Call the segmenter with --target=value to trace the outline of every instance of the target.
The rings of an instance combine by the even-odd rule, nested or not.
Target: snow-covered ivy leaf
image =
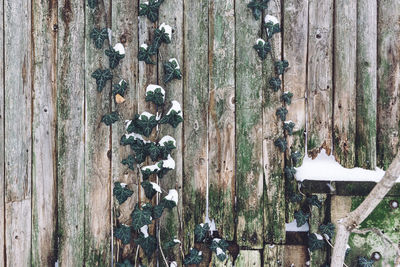
[[[273,90],[275,92],[279,91],[281,88],[281,83],[282,83],[280,78],[278,77],[273,77],[269,80],[269,84],[270,86]]]
[[[279,61],[275,62],[275,71],[277,75],[282,75],[285,71],[289,65],[288,61],[286,60],[281,60],[283,61]]]
[[[199,243],[204,241],[206,237],[207,233],[210,229],[209,224],[207,223],[203,224],[196,225],[194,232],[195,236],[195,242]]]
[[[175,239],[169,241],[165,243],[164,243],[163,247],[166,249],[169,249],[181,243],[179,240]]]
[[[114,69],[119,64],[120,60],[124,58],[125,56],[125,52],[121,53],[121,51],[116,49],[117,44],[113,49],[113,47],[109,47],[109,49],[105,50],[105,54],[109,57],[109,65],[111,69]],[[122,49],[123,47],[121,43]]]
[[[158,163],[160,163],[159,168],[160,166],[160,170],[157,174],[159,178],[163,178],[169,171],[175,169],[175,162],[171,156],[169,154],[166,160],[162,160]]]
[[[132,227],[134,230],[138,230],[143,226],[151,224],[151,214],[152,216],[151,206],[149,209],[148,206],[143,207],[145,208],[140,209],[137,203],[135,207],[135,208],[131,215],[132,219]]]
[[[103,116],[101,120],[101,122],[102,122],[108,126],[109,126],[118,121],[119,119],[119,115],[117,111],[113,111],[115,112],[112,112]]]
[[[300,210],[296,212],[295,211],[294,218],[295,218],[297,223],[297,227],[301,227],[302,226],[306,223],[307,223],[308,219],[309,219],[309,215],[308,213],[304,213],[302,212],[304,211]]]
[[[113,84],[114,90],[112,91],[113,95],[114,96],[118,94],[122,96],[124,96],[128,87],[128,83],[124,80],[119,80],[121,81],[117,84]]]
[[[298,203],[302,201],[303,197],[301,194],[294,193],[294,194],[289,197],[289,200],[293,203]]]
[[[131,239],[131,229],[129,226],[122,224],[120,226],[114,229],[114,235],[117,239],[121,240],[123,244],[129,244]]]
[[[167,159],[168,157],[168,155],[170,155],[173,149],[176,149],[176,141],[173,137],[169,136],[165,136],[157,143],[159,143],[160,151],[160,157],[163,159]]]
[[[158,87],[154,89],[150,90],[148,86],[148,90],[146,90],[146,96],[145,98],[146,102],[152,102],[157,106],[161,106],[164,104],[165,98],[165,92],[162,87]]]
[[[134,165],[136,161],[135,162],[135,157],[133,155],[129,155],[129,156],[121,161],[121,162],[123,165],[127,165],[129,169],[134,170]]]
[[[159,201],[161,202],[153,208],[153,218],[155,219],[159,219],[162,215],[163,212],[165,208],[163,201]]]
[[[155,22],[158,20],[159,14],[159,8],[162,2],[163,1],[153,0],[149,0],[148,2],[142,3],[140,4],[139,15],[140,16],[147,16],[147,17],[151,22]]]
[[[274,143],[280,150],[282,152],[286,151],[287,146],[287,142],[286,139],[282,138],[284,137],[278,137],[280,138],[276,139]]]
[[[301,162],[302,156],[301,152],[297,151],[293,152],[291,154],[291,159],[294,166],[297,167],[300,162]]]
[[[276,112],[276,116],[282,120],[283,121],[287,120],[286,119],[287,113],[288,115],[288,111],[285,107],[282,107],[278,108]]]
[[[291,136],[292,134],[293,136],[293,130],[295,126],[295,123],[291,121],[287,122],[284,122],[283,128],[287,133],[287,134]]]
[[[307,197],[307,199],[306,199],[308,204],[311,205],[315,206],[319,208],[322,208],[322,202],[317,198],[319,197],[315,195],[311,195],[313,196]]]
[[[211,243],[210,248],[212,251],[216,253],[217,257],[220,261],[224,261],[226,258],[226,250],[228,249],[229,245],[226,240],[217,238],[214,238]]]
[[[97,7],[98,3],[98,0],[88,0],[88,3],[89,7],[93,9]]]
[[[280,32],[281,31],[279,23],[275,23],[271,21],[270,21],[264,24],[265,29],[266,28],[268,39],[272,38],[273,35]]]
[[[178,64],[177,60],[173,58],[172,60],[171,58],[168,62],[164,63],[164,79],[163,79],[165,84],[175,79],[181,80],[182,79],[182,75],[179,64]]]
[[[285,166],[284,171],[286,178],[291,180],[294,179],[296,172],[295,168],[287,166]]]
[[[313,233],[308,236],[308,247],[311,252],[316,250],[324,248],[325,244],[325,243],[322,236],[318,234]]]
[[[256,20],[260,19],[260,18],[262,14],[263,10],[267,8],[267,3],[268,5],[269,0],[253,0],[247,5],[252,11],[253,15]]]
[[[119,267],[134,267],[134,265],[128,260],[130,259],[125,259],[124,262],[120,263],[117,263],[116,266]]]
[[[286,93],[282,94],[281,98],[281,102],[282,100],[285,104],[290,105],[292,100],[293,94],[294,93],[288,92],[284,92]]]
[[[114,185],[113,192],[113,196],[115,196],[119,204],[123,204],[128,198],[132,196],[133,193],[134,192],[128,189],[125,184],[121,184],[120,182],[115,182]]]
[[[110,69],[100,70],[102,69],[98,69],[91,75],[95,80],[96,78],[97,90],[99,92],[101,92],[105,86],[107,81],[112,79],[112,77],[113,77],[111,72]]]
[[[157,161],[160,155],[161,149],[156,143],[152,142],[148,144],[148,153],[152,161]]]
[[[151,57],[152,56],[156,54],[152,51],[152,47],[150,46],[149,48],[146,44],[142,44],[139,49],[138,55],[138,59],[139,61],[143,61],[147,64],[155,64],[157,63],[153,61]]]
[[[189,254],[185,255],[184,261],[184,265],[199,264],[201,263],[203,259],[202,252],[197,250],[198,249],[192,248],[191,247]]]
[[[108,39],[108,30],[107,28],[99,29],[95,28],[91,31],[90,36],[90,37],[94,42],[95,46],[97,49],[101,49],[103,46],[105,40]]]
[[[257,42],[257,44],[252,47],[257,51],[258,56],[263,60],[266,59],[267,55],[271,50],[271,46],[270,42],[266,42],[262,39],[258,39]]]
[[[158,122],[158,121],[155,115],[145,112],[144,111],[141,115],[137,114],[136,114],[134,118],[130,123],[127,128],[127,132],[130,133],[134,132],[138,134],[142,135],[146,137],[149,137],[153,129],[157,126]]]
[[[183,123],[183,116],[181,107],[178,101],[173,100],[172,102],[171,100],[172,106],[166,114],[166,115],[163,116],[160,121],[161,124],[169,124],[174,128],[176,128],[182,121]]]
[[[374,263],[375,262],[371,259],[369,259],[365,257],[358,257],[358,262],[357,260],[358,267],[372,267]]]
[[[328,224],[323,224],[319,226],[319,231],[324,235],[326,235],[330,238],[328,239],[332,239],[335,233],[335,228],[334,224],[330,223],[326,223]]]
[[[172,30],[170,26],[164,23],[162,24],[161,24],[159,28],[155,29],[154,35],[154,39],[152,44],[153,50],[158,50],[162,43],[166,43],[167,44],[171,43],[171,38]]]
[[[141,183],[141,185],[144,190],[146,197],[151,200],[157,192],[161,193],[161,190],[157,184],[150,182],[146,180]]]
[[[138,238],[133,241],[142,248],[146,256],[149,258],[152,256],[155,251],[157,247],[157,243],[156,238],[151,235],[149,235],[146,237],[141,233]]]
[[[145,166],[141,168],[141,172],[143,177],[143,180],[145,180],[149,179],[150,176],[154,174],[158,174],[158,172],[162,169],[162,165],[159,163],[155,163],[157,164]]]

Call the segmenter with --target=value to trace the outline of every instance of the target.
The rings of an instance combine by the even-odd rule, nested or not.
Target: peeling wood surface
[[[0,236],[5,236],[5,194],[5,183],[4,170],[5,166],[4,162],[5,158],[5,150],[4,143],[5,141],[4,120],[5,122],[4,113],[5,90],[4,85],[4,64],[0,64],[0,179]],[[3,5],[0,5],[0,32],[4,32],[4,14]],[[0,249],[0,265],[5,266],[6,264],[5,253],[5,249]],[[4,35],[0,34],[0,51],[4,51]],[[4,248],[6,242],[5,238],[0,238],[0,248]],[[0,62],[4,62],[4,53],[0,53]]]

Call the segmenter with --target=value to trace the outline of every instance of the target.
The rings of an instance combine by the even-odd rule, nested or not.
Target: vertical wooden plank
[[[161,45],[158,60],[158,84],[164,88],[166,92],[164,110],[160,111],[166,113],[170,107],[170,101],[175,100],[183,106],[183,80],[173,80],[167,84],[163,84],[164,70],[163,64],[171,58],[176,58],[181,67],[184,68],[183,61],[183,38],[184,34],[183,23],[183,0],[176,0],[174,1],[164,1],[160,9],[159,18],[159,24],[164,23],[172,27],[172,34],[171,43]],[[178,206],[171,210],[166,209],[160,219],[159,227],[161,243],[170,241],[176,238],[182,241],[182,236],[180,222],[182,218],[177,217],[183,213],[182,196],[183,168],[183,122],[174,128],[169,125],[164,125],[160,126],[160,130],[159,139],[167,135],[173,137],[176,141],[176,148],[171,155],[175,162],[175,169],[170,171],[161,179],[159,179],[160,186],[165,190],[176,189],[179,195]],[[163,251],[168,261],[176,261],[179,267],[182,265],[180,255],[179,246],[176,246],[172,249]],[[162,257],[159,257],[159,262],[163,262]]]
[[[283,174],[284,155],[279,148],[274,145],[276,139],[283,136],[282,123],[276,115],[276,109],[281,106],[281,92],[274,92],[269,85],[269,81],[275,74],[274,62],[282,59],[282,34],[278,33],[273,35],[270,41],[272,46],[271,54],[263,62],[264,89],[263,92],[263,157],[264,179],[264,241],[268,243],[279,244],[285,242],[286,235],[285,228],[285,212],[286,208],[285,201],[285,182]],[[276,17],[282,27],[281,18],[281,10],[282,0],[275,0],[269,2],[268,8],[264,15],[268,15]],[[264,30],[263,38],[266,40],[266,31]]]
[[[90,76],[99,68],[104,69],[109,68],[109,59],[105,54],[103,49],[100,50],[95,47],[89,33],[95,28],[111,27],[110,0],[99,1],[97,8],[93,9],[86,4],[85,9],[85,121],[85,233],[85,247],[84,264],[88,266],[111,266],[111,197],[110,160],[107,156],[110,146],[110,128],[101,122],[102,116],[110,112],[110,97],[111,83],[108,83],[101,93],[97,91],[96,80]],[[109,46],[114,46],[116,42],[114,42]]]
[[[293,136],[288,136],[288,149],[286,152],[286,163],[291,166],[291,153],[295,152],[299,152],[304,156],[305,154],[304,135],[306,123],[305,99],[306,95],[307,67],[308,23],[308,1],[296,0],[284,0],[283,41],[283,58],[289,62],[289,68],[283,77],[284,91],[288,91],[293,94],[292,103],[287,107],[288,111],[287,120],[296,123],[293,132]],[[292,222],[294,213],[299,207],[296,203],[287,202],[287,222]],[[287,180],[286,187],[287,191],[293,191],[297,192],[296,182]],[[297,27],[293,25],[307,25],[302,27]]]
[[[225,1],[211,1],[209,8],[209,89],[209,122],[208,126],[209,150],[208,166],[209,178],[209,214],[210,218],[214,219],[218,230],[221,236],[228,240],[233,240],[235,228],[234,219],[235,187],[235,113],[235,33],[234,0],[229,0]]]
[[[310,218],[309,223],[310,229],[310,233],[317,233],[321,234],[319,230],[319,226],[330,221],[327,217],[329,213],[330,204],[327,199],[327,194],[315,194],[321,202],[322,206],[321,208],[311,205],[310,208]],[[311,266],[321,266],[328,262],[328,252],[331,249],[325,241],[325,248],[321,249],[310,252],[310,262]]]
[[[283,266],[307,266],[306,263],[308,260],[308,250],[307,246],[301,245],[285,245],[284,248],[284,262]]]
[[[333,88],[332,84],[333,50],[332,52],[333,38],[333,1],[327,1],[309,0],[308,38],[307,73],[307,117],[309,118],[307,122],[307,150],[308,155],[314,158],[317,156],[321,149],[325,149],[330,155],[332,147],[332,98]]]
[[[285,266],[284,263],[284,258],[285,246],[283,245],[270,245],[266,244],[263,251],[263,266],[266,267],[278,267]]]
[[[31,59],[32,55],[31,34],[31,1],[21,0],[4,0],[4,64],[5,68],[4,87],[5,108],[4,112],[5,148],[5,220],[5,236],[6,244],[5,248],[6,266],[28,266],[31,262],[31,145],[31,117],[32,109],[31,104],[32,98]]]
[[[4,196],[5,190],[5,181],[4,172],[5,164],[4,159],[5,161],[4,134],[4,98],[5,94],[4,81],[4,35],[5,34],[0,34],[0,97],[0,177],[3,177],[0,181],[0,236],[5,237],[5,200]],[[6,244],[5,238],[0,238],[0,265],[5,266],[5,242]],[[4,18],[4,11],[3,9],[4,5],[3,1],[0,1],[0,32],[4,33],[4,24],[3,26]]]
[[[194,231],[195,225],[204,222],[206,215],[206,202],[208,162],[207,136],[208,120],[207,121],[209,75],[207,67],[208,63],[208,0],[201,0],[199,1],[186,1],[184,4],[184,47],[183,72],[184,94],[184,103],[183,107],[184,113],[184,150],[183,155],[184,159],[183,170],[183,205],[186,209],[183,211],[184,235],[184,248],[187,253],[194,243]]]
[[[34,97],[33,101],[32,142],[32,266],[53,266],[56,259],[56,209],[57,205],[56,178],[56,128],[57,70],[56,54],[57,44],[57,32],[54,28],[57,23],[57,0],[46,1],[34,0],[32,6],[33,26],[33,83]]]
[[[83,54],[85,50],[85,39],[84,30],[85,26],[84,15],[84,1],[72,2],[68,0],[60,0],[59,5],[59,30],[57,50],[58,63],[57,100],[57,119],[58,123],[57,132],[57,147],[58,155],[57,166],[58,212],[59,259],[60,266],[82,266],[84,261],[84,173],[84,141],[85,135],[84,124],[84,96],[85,58]]]
[[[400,21],[400,2],[396,0],[382,0],[378,2],[378,87],[378,116],[377,151],[378,165],[386,169],[393,159],[397,152],[399,141],[400,127],[398,123],[400,119],[400,83],[399,79],[400,75],[400,24],[395,22]]]
[[[358,0],[357,5],[357,71],[356,108],[356,131],[355,148],[356,166],[364,168],[375,169],[376,165],[376,135],[377,97],[377,0]]]
[[[126,80],[128,84],[128,90],[124,97],[127,100],[121,104],[117,104],[112,100],[113,110],[117,110],[122,120],[112,125],[112,178],[113,182],[119,182],[128,184],[129,189],[133,191],[133,195],[124,203],[118,206],[119,211],[113,214],[113,222],[117,220],[121,223],[129,225],[131,220],[131,213],[138,199],[138,176],[136,171],[131,171],[125,166],[121,164],[122,160],[128,157],[133,152],[129,146],[120,146],[121,137],[126,133],[125,125],[122,121],[132,119],[137,112],[137,90],[138,62],[137,58],[138,50],[138,14],[137,1],[112,0],[112,29],[114,42],[120,42],[124,45],[126,54],[114,73],[113,84],[117,83],[122,79]],[[117,254],[120,250],[123,258],[127,257],[134,258],[134,247],[132,243],[119,249],[114,241],[114,264],[118,258],[121,263],[121,258]],[[117,204],[115,201],[113,207],[115,208]]]
[[[253,248],[262,248],[263,238],[263,230],[261,226],[263,223],[263,184],[262,153],[262,113],[262,89],[263,85],[262,70],[262,64],[257,54],[252,46],[261,35],[261,20],[255,20],[245,1],[235,1],[236,53],[236,157],[236,186],[237,208],[237,241],[240,246],[247,246]]]
[[[334,15],[335,26],[334,31],[334,92],[333,96],[334,105],[333,118],[334,116],[333,126],[334,154],[337,160],[345,167],[353,167],[355,162],[356,105],[354,104],[356,100],[356,41],[357,27],[356,23],[357,17],[357,2],[353,1],[335,0]]]
[[[235,266],[241,267],[260,266],[261,266],[261,255],[259,250],[240,250],[239,254],[235,262]]]

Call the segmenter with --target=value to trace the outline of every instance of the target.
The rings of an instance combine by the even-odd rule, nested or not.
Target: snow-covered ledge
[[[377,167],[375,170],[370,170],[359,168],[345,168],[338,163],[333,155],[327,155],[326,151],[323,148],[315,159],[310,158],[307,156],[303,159],[303,163],[300,167],[296,168],[296,172],[295,176],[298,181],[310,180],[319,181],[334,181],[357,182],[379,182],[385,174],[385,171]],[[400,176],[397,182],[400,183]]]

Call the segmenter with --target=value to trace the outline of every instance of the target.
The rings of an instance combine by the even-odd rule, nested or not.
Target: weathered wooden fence
[[[244,0],[167,0],[161,5],[159,21],[173,26],[172,44],[161,48],[156,65],[147,65],[136,58],[140,44],[151,41],[156,24],[138,15],[138,0],[100,0],[98,9],[90,9],[85,0],[1,0],[0,9],[0,174],[0,266],[53,266],[57,260],[60,266],[110,266],[114,254],[114,262],[123,258],[135,259],[136,248],[134,243],[123,247],[112,239],[112,227],[117,223],[128,223],[134,204],[144,200],[136,170],[132,172],[120,163],[130,151],[118,144],[125,130],[122,120],[109,128],[100,122],[103,114],[117,109],[124,119],[131,119],[135,113],[151,109],[144,99],[146,85],[156,83],[166,87],[167,101],[174,99],[183,103],[184,123],[175,129],[162,129],[162,133],[176,137],[178,147],[174,154],[176,169],[160,181],[164,188],[177,188],[180,194],[178,208],[165,215],[160,222],[162,241],[176,236],[184,242],[184,251],[192,247],[194,226],[205,221],[206,213],[214,220],[220,235],[232,242],[230,262],[240,250],[235,266],[302,266],[310,259],[312,267],[323,265],[329,256],[329,249],[308,255],[304,235],[285,232],[285,222],[290,222],[297,207],[287,201],[283,165],[291,151],[299,151],[314,156],[323,148],[333,153],[341,164],[347,167],[359,166],[364,168],[387,167],[397,150],[400,127],[400,2],[396,0],[321,1],[317,0],[271,0],[266,13],[279,17],[284,32],[273,37],[273,57],[287,59],[291,64],[283,79],[283,91],[290,90],[294,95],[287,118],[296,123],[295,134],[289,139],[289,148],[285,155],[274,146],[274,140],[284,132],[274,112],[280,105],[280,95],[269,89],[268,82],[273,73],[273,59],[261,61],[252,47],[261,33],[262,21],[254,19]],[[114,83],[121,78],[128,80],[129,89],[126,103],[116,106],[110,95],[111,83],[102,94],[96,92],[95,80],[91,78],[91,72],[109,63],[102,50],[95,49],[88,34],[95,27],[109,27],[112,31],[112,43],[123,42],[127,52],[114,76]],[[315,229],[322,222],[333,220],[354,206],[369,189],[371,184],[336,183],[336,192],[330,192],[324,183],[306,183],[302,186],[306,192],[318,193],[323,202],[323,209],[311,210],[310,228]],[[382,206],[375,221],[398,243],[399,212]],[[173,57],[177,58],[183,69],[183,80],[164,85],[162,63]],[[112,198],[112,185],[114,181],[126,182],[135,195],[118,208]],[[360,246],[359,252],[368,253],[377,248],[367,245],[367,237],[350,245]],[[153,267],[155,260],[148,261],[139,253],[140,262]],[[179,260],[177,251],[166,258]],[[216,260],[205,252],[207,262]],[[400,193],[395,190],[391,196],[399,199]]]

